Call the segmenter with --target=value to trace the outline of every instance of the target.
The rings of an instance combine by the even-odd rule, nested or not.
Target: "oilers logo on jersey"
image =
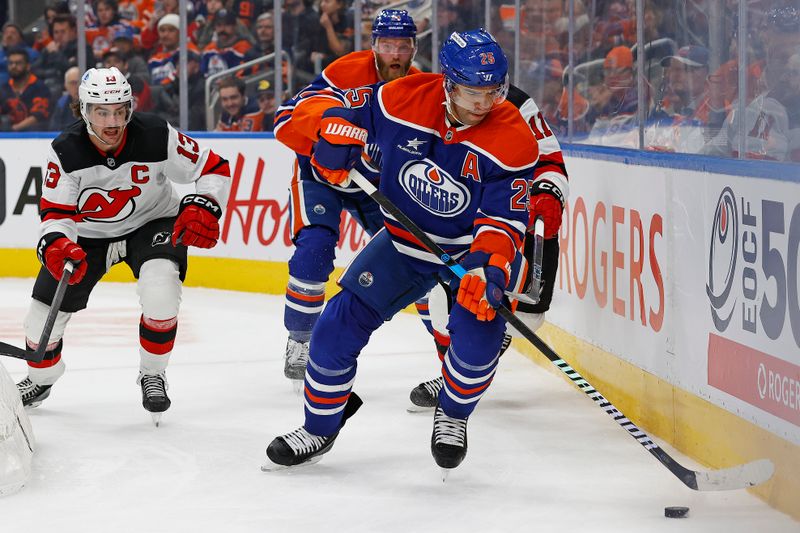
[[[432,213],[446,217],[455,217],[464,211],[470,202],[471,198],[468,187],[458,182],[449,174],[428,159],[419,161],[409,161],[401,169],[399,173],[399,182],[405,192],[421,206]]]
[[[124,220],[134,212],[136,205],[134,198],[141,194],[141,189],[135,185],[130,188],[106,190],[98,187],[89,187],[81,191],[78,201],[79,211],[76,221],[96,222],[101,223],[112,223]]]

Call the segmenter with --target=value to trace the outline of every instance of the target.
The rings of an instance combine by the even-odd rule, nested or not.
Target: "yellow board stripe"
[[[748,490],[771,506],[800,520],[800,506],[797,501],[800,490],[800,447],[765,430],[709,402],[663,380],[550,324],[546,324],[536,333],[623,413],[649,434],[657,437],[710,469],[724,468],[762,458],[769,458],[775,465],[775,474],[769,482]],[[561,377],[572,386],[568,378],[528,342],[515,338],[513,346],[535,362]]]

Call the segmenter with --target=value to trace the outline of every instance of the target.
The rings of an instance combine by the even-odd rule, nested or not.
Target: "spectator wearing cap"
[[[167,14],[160,19],[157,25],[159,36],[159,44],[148,61],[148,65],[152,84],[166,84],[175,78],[176,67],[179,61],[179,28],[180,20],[177,14]],[[196,46],[192,43],[188,43],[188,51],[200,54]]]
[[[77,29],[77,24],[74,16],[67,14],[59,14],[54,19],[52,26],[52,42],[45,47],[37,61],[33,62],[32,71],[50,87],[61,87],[66,69],[77,65],[78,48]],[[87,43],[85,51],[87,60],[91,61],[93,52]]]
[[[21,28],[17,25],[8,21],[2,28],[2,36],[0,52],[0,84],[4,84],[8,82],[7,55],[9,49],[24,48],[27,52],[32,64],[39,56],[39,52],[26,45]]]
[[[94,6],[96,18],[96,23],[86,29],[86,40],[91,46],[96,60],[101,60],[104,52],[111,47],[111,42],[115,33],[123,27],[130,27],[128,22],[120,18],[118,10],[118,5],[116,0],[97,0]]]
[[[245,83],[240,78],[228,77],[222,80],[219,85],[219,96],[223,111],[214,131],[240,131],[253,132],[262,131],[263,114],[255,103],[248,100],[245,94]]]
[[[202,131],[206,129],[205,120],[206,116],[205,99],[205,80],[200,69],[200,55],[195,52],[189,52],[187,56],[188,100],[188,129],[192,131]],[[163,85],[157,99],[155,112],[161,116],[175,127],[179,127],[180,109],[180,85],[179,81],[180,65],[178,65],[175,74],[175,78]]]
[[[237,18],[235,13],[231,12],[223,13],[219,12],[214,20],[215,32],[214,40],[203,49],[201,63],[201,70],[205,76],[212,75],[242,64],[248,51],[252,48],[252,44],[237,33]]]
[[[319,63],[320,71],[337,58],[353,51],[354,24],[352,11],[347,9],[346,0],[320,0],[319,8],[320,12],[319,22],[324,32],[324,38],[318,41],[311,58],[315,65],[315,72],[317,63]]]
[[[273,131],[274,127],[274,115],[277,109],[278,105],[275,95],[274,89],[269,81],[265,79],[258,82],[256,89],[256,96],[259,109],[264,115],[262,123],[262,131]]]
[[[64,76],[64,86],[65,92],[57,101],[51,117],[50,130],[55,131],[62,131],[73,122],[77,120],[72,111],[72,105],[78,102],[78,89],[80,82],[80,69],[76,66],[68,69]]]
[[[153,109],[154,105],[152,100],[151,91],[148,82],[142,77],[131,72],[129,68],[130,62],[130,57],[123,51],[117,48],[113,47],[106,51],[103,57],[103,66],[106,68],[116,67],[127,79],[131,87],[134,100],[134,109],[138,111],[147,112]]]
[[[131,76],[135,76],[145,81],[146,83],[150,83],[150,72],[146,62],[143,57],[139,54],[135,41],[135,36],[131,27],[125,27],[120,29],[113,35],[112,48],[117,50],[127,56],[128,70]]]
[[[49,126],[51,92],[46,85],[31,72],[27,50],[20,48],[7,50],[7,62],[9,78],[8,82],[0,86],[0,112],[8,122],[4,124],[4,128],[13,131],[46,131]]]
[[[585,119],[591,127],[590,141],[597,144],[616,146],[627,146],[638,147],[638,141],[630,134],[636,127],[636,121],[638,98],[633,66],[633,54],[628,46],[619,46],[611,49],[605,57],[603,65],[603,83],[589,88],[590,107]]]
[[[238,4],[231,10],[226,9],[226,5],[232,2],[224,2],[221,0],[206,0],[202,10],[196,19],[194,25],[190,26],[190,31],[189,35],[193,37],[199,49],[203,49],[209,45],[214,39],[214,35],[216,30],[215,23],[216,19],[225,15],[230,11],[234,15],[236,32],[240,38],[244,39],[253,44],[255,40],[250,29],[250,25],[247,18],[240,15],[242,8],[246,14],[249,9]]]
[[[150,51],[158,45],[158,32],[157,25],[163,16],[169,14],[179,15],[179,5],[178,0],[163,0],[159,6],[151,6],[152,12],[148,9],[145,10],[146,22],[141,29],[139,36],[139,44],[143,50]],[[188,34],[191,38],[192,32],[192,27],[195,23],[190,21]]]
[[[294,68],[295,86],[302,86],[310,82],[314,77],[314,67],[311,58],[311,51],[322,49],[319,40],[325,35],[319,23],[319,15],[307,6],[304,0],[284,0],[282,15],[282,42],[283,50],[287,51],[291,56]]]
[[[758,86],[759,93],[747,104],[743,118],[736,110],[739,104],[735,101],[716,135],[704,148],[704,153],[738,158],[740,151],[740,120],[746,121],[743,126],[747,136],[744,141],[746,158],[785,161],[800,161],[800,88],[794,73],[800,74],[800,10],[792,6],[783,6],[768,10],[764,36],[765,54],[763,75]],[[710,128],[713,132],[715,116],[709,118]]]
[[[703,124],[707,123],[709,111],[709,98],[707,88],[707,80],[709,72],[709,52],[707,48],[697,45],[681,47],[675,55],[666,57],[661,60],[661,65],[666,69],[664,77],[665,86],[663,96],[657,105],[668,117],[677,115],[697,120]]]

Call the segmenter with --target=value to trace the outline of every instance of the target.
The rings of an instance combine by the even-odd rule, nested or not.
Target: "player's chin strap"
[[[761,459],[729,468],[704,472],[690,470],[680,464],[654,442],[639,428],[619,411],[588,382],[506,307],[502,305],[497,308],[497,313],[519,332],[556,366],[581,390],[586,394],[674,475],[689,488],[700,491],[713,491],[741,489],[760,484],[768,480],[774,472],[774,465],[769,459]],[[447,266],[459,279],[466,274],[464,268],[460,265],[411,220],[357,170],[352,169],[349,178],[398,221],[415,237]]]

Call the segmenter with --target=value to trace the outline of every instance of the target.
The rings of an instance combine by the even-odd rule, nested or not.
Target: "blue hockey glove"
[[[490,321],[494,319],[496,313],[495,309],[502,303],[505,289],[510,279],[510,266],[504,257],[499,254],[490,254],[480,251],[470,252],[460,263],[467,272],[461,280],[457,297],[457,302],[471,312],[481,321]]]
[[[349,185],[349,173],[360,157],[367,139],[367,130],[361,127],[356,111],[346,108],[337,107],[326,110],[323,114],[320,126],[319,141],[315,144],[312,153],[311,164],[324,179],[333,184],[345,186]]]

